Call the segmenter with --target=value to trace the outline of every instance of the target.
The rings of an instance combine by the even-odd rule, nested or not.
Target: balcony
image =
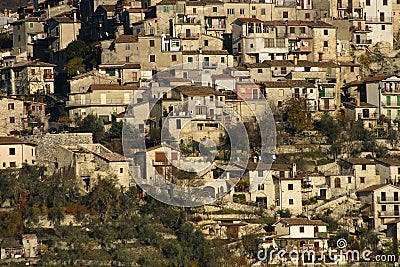
[[[96,99],[79,100],[67,101],[66,103],[66,107],[84,106],[103,105],[119,106],[121,105],[123,106],[128,105],[131,103],[131,99],[122,99],[114,98],[112,99],[108,99],[104,100]]]
[[[52,74],[45,74],[44,76],[43,74],[43,79],[46,80],[54,80],[54,75]]]
[[[358,114],[357,118],[359,119],[357,120],[376,120],[378,118],[377,113],[373,113],[375,114]]]
[[[396,108],[400,107],[400,103],[396,101],[390,102],[383,102],[382,100],[381,105],[384,107],[396,107]]]
[[[215,63],[203,62],[203,68],[206,69],[216,69],[218,67],[218,63]]]
[[[366,20],[365,18],[366,23],[391,23],[393,22],[393,18],[391,17],[366,17]]]
[[[180,25],[178,24],[183,24],[183,25],[187,24],[191,25],[189,24],[197,25],[201,23],[200,19],[196,18],[180,18],[180,20],[179,18],[175,24]]]
[[[179,36],[178,37],[182,39],[189,40],[194,40],[199,39],[200,34],[198,33],[191,33],[189,34],[181,33],[177,35]]]
[[[400,217],[400,211],[379,211],[378,213],[378,217]]]
[[[320,98],[335,98],[336,95],[335,92],[320,92],[319,97]]]
[[[384,198],[378,197],[377,198],[378,203],[400,203],[400,199],[399,198],[389,197]]]

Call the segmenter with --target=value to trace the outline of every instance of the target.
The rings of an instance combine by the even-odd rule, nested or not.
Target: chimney
[[[297,167],[296,163],[292,163],[292,178],[295,178],[297,174]]]

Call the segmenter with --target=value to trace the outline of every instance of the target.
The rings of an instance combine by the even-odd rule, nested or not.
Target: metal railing
[[[104,100],[98,99],[87,99],[85,100],[80,100],[68,101],[66,102],[66,106],[73,106],[92,105],[128,105],[131,103],[131,99],[127,100],[128,99],[108,99]]]
[[[378,213],[378,217],[400,217],[400,211],[379,211]]]
[[[391,17],[366,17],[365,19],[368,24],[368,22],[371,23],[391,23],[393,22],[393,18]]]
[[[398,203],[396,202],[400,203],[400,199],[397,197],[398,198],[390,197],[381,198],[383,197],[377,197],[378,204],[379,203]]]

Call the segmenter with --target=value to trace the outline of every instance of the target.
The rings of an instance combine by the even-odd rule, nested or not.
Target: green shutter
[[[391,110],[387,110],[387,116],[390,120],[391,118]]]
[[[398,109],[397,112],[397,119],[400,119],[400,109]]]
[[[386,101],[387,105],[391,105],[391,97],[390,96],[386,96]]]
[[[397,96],[397,104],[399,107],[400,103],[400,96]]]

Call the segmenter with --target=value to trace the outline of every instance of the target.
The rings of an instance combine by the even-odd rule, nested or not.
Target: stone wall
[[[92,133],[68,133],[52,134],[49,133],[45,134],[32,135],[23,137],[26,140],[38,144],[37,151],[37,156],[36,158],[39,164],[45,164],[54,163],[56,158],[57,148],[58,145],[66,145],[71,146],[81,144],[92,144],[93,142],[92,137]]]

